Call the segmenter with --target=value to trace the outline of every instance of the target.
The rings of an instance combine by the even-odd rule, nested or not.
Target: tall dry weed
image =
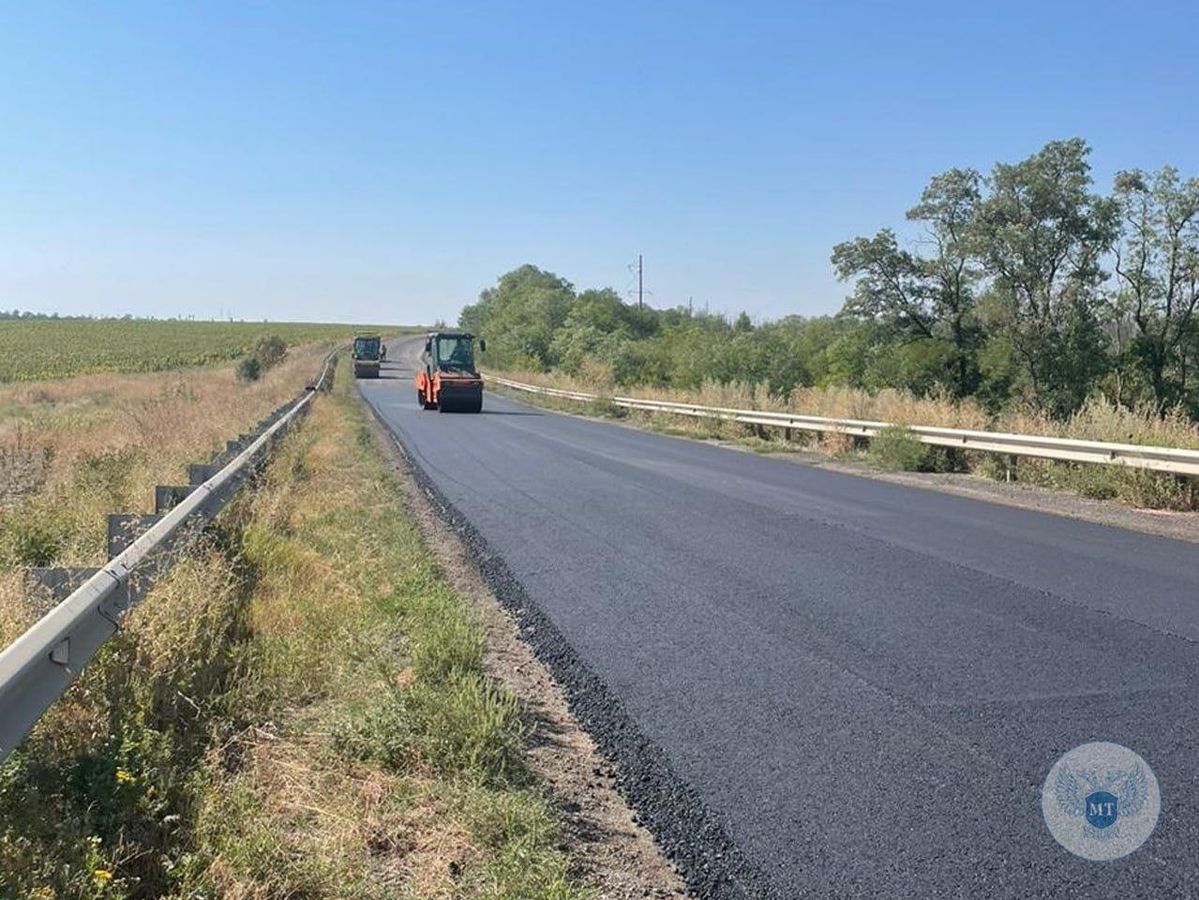
[[[6,458],[3,448],[20,444],[21,458],[40,461],[32,476],[26,466],[8,479],[20,482],[5,490],[5,468],[0,464],[0,568],[23,563],[93,565],[104,561],[105,514],[150,510],[153,485],[178,483],[185,478],[187,463],[205,460],[224,447],[226,441],[249,429],[268,412],[298,394],[318,369],[325,348],[311,346],[293,349],[285,360],[254,383],[238,384],[231,367],[124,375],[104,374],[0,387],[0,463]],[[14,546],[31,544],[24,533],[31,528],[38,533],[32,551],[13,551]]]

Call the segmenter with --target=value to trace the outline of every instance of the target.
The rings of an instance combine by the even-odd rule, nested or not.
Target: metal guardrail
[[[913,425],[904,428],[924,444],[977,451],[1064,461],[1126,466],[1189,476],[1199,475],[1199,450],[1142,445],[1112,443],[1065,438]],[[780,412],[724,408],[677,402],[615,396],[607,399],[616,406],[647,411],[814,432],[830,432],[870,438],[892,425],[886,422],[812,416]],[[597,400],[599,395],[536,386],[488,374],[488,380],[516,390],[583,402]]]
[[[307,387],[305,395],[245,449],[203,483],[4,650],[0,654],[0,761],[7,757],[49,707],[64,692],[107,639],[120,628],[123,617],[148,589],[148,581],[171,565],[177,551],[227,504],[276,441],[307,407],[315,393],[325,385],[333,366],[335,351],[327,356],[317,379]]]

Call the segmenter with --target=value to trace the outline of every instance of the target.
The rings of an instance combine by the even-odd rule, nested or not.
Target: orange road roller
[[[437,409],[441,412],[464,412],[479,413],[482,409],[484,383],[476,368],[474,356],[475,336],[463,331],[440,331],[431,333],[427,337],[416,379],[417,398],[423,410]],[[481,351],[486,351],[486,341],[479,339],[478,344]]]

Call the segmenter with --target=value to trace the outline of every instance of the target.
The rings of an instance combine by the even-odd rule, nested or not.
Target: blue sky
[[[980,166],[1022,158],[1050,139],[1082,135],[1093,145],[1096,178],[1105,190],[1117,169],[1171,164],[1199,176],[1199,47],[1193,6],[1182,3],[456,3],[86,2],[11,4],[0,15],[0,307],[62,312],[401,322],[450,319],[500,273],[527,261],[552,269],[581,286],[630,287],[629,263],[642,251],[654,305],[695,304],[759,317],[835,312],[847,291],[834,278],[827,258],[835,242],[901,222],[929,176],[951,166]]]

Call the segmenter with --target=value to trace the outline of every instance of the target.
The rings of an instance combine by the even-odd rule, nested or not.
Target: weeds
[[[5,568],[50,566],[59,556],[67,540],[65,529],[60,518],[18,512],[0,516],[0,566]]]
[[[201,369],[167,375],[91,375],[40,384],[0,387],[0,444],[20,448],[19,459],[37,461],[37,468],[9,469],[12,484],[0,486],[0,568],[27,565],[97,565],[105,559],[105,515],[148,508],[154,483],[178,483],[188,463],[207,457],[282,402],[296,395],[319,366],[323,348],[298,348],[255,384],[239,385],[230,369]],[[0,459],[19,457],[15,450]]]
[[[619,406],[608,396],[600,395],[586,405],[587,413],[592,416],[618,419],[625,418],[628,413],[627,408]]]
[[[278,335],[268,335],[259,338],[247,356],[239,360],[235,368],[235,374],[239,382],[245,383],[257,381],[266,372],[281,362],[286,355],[287,345]]]

